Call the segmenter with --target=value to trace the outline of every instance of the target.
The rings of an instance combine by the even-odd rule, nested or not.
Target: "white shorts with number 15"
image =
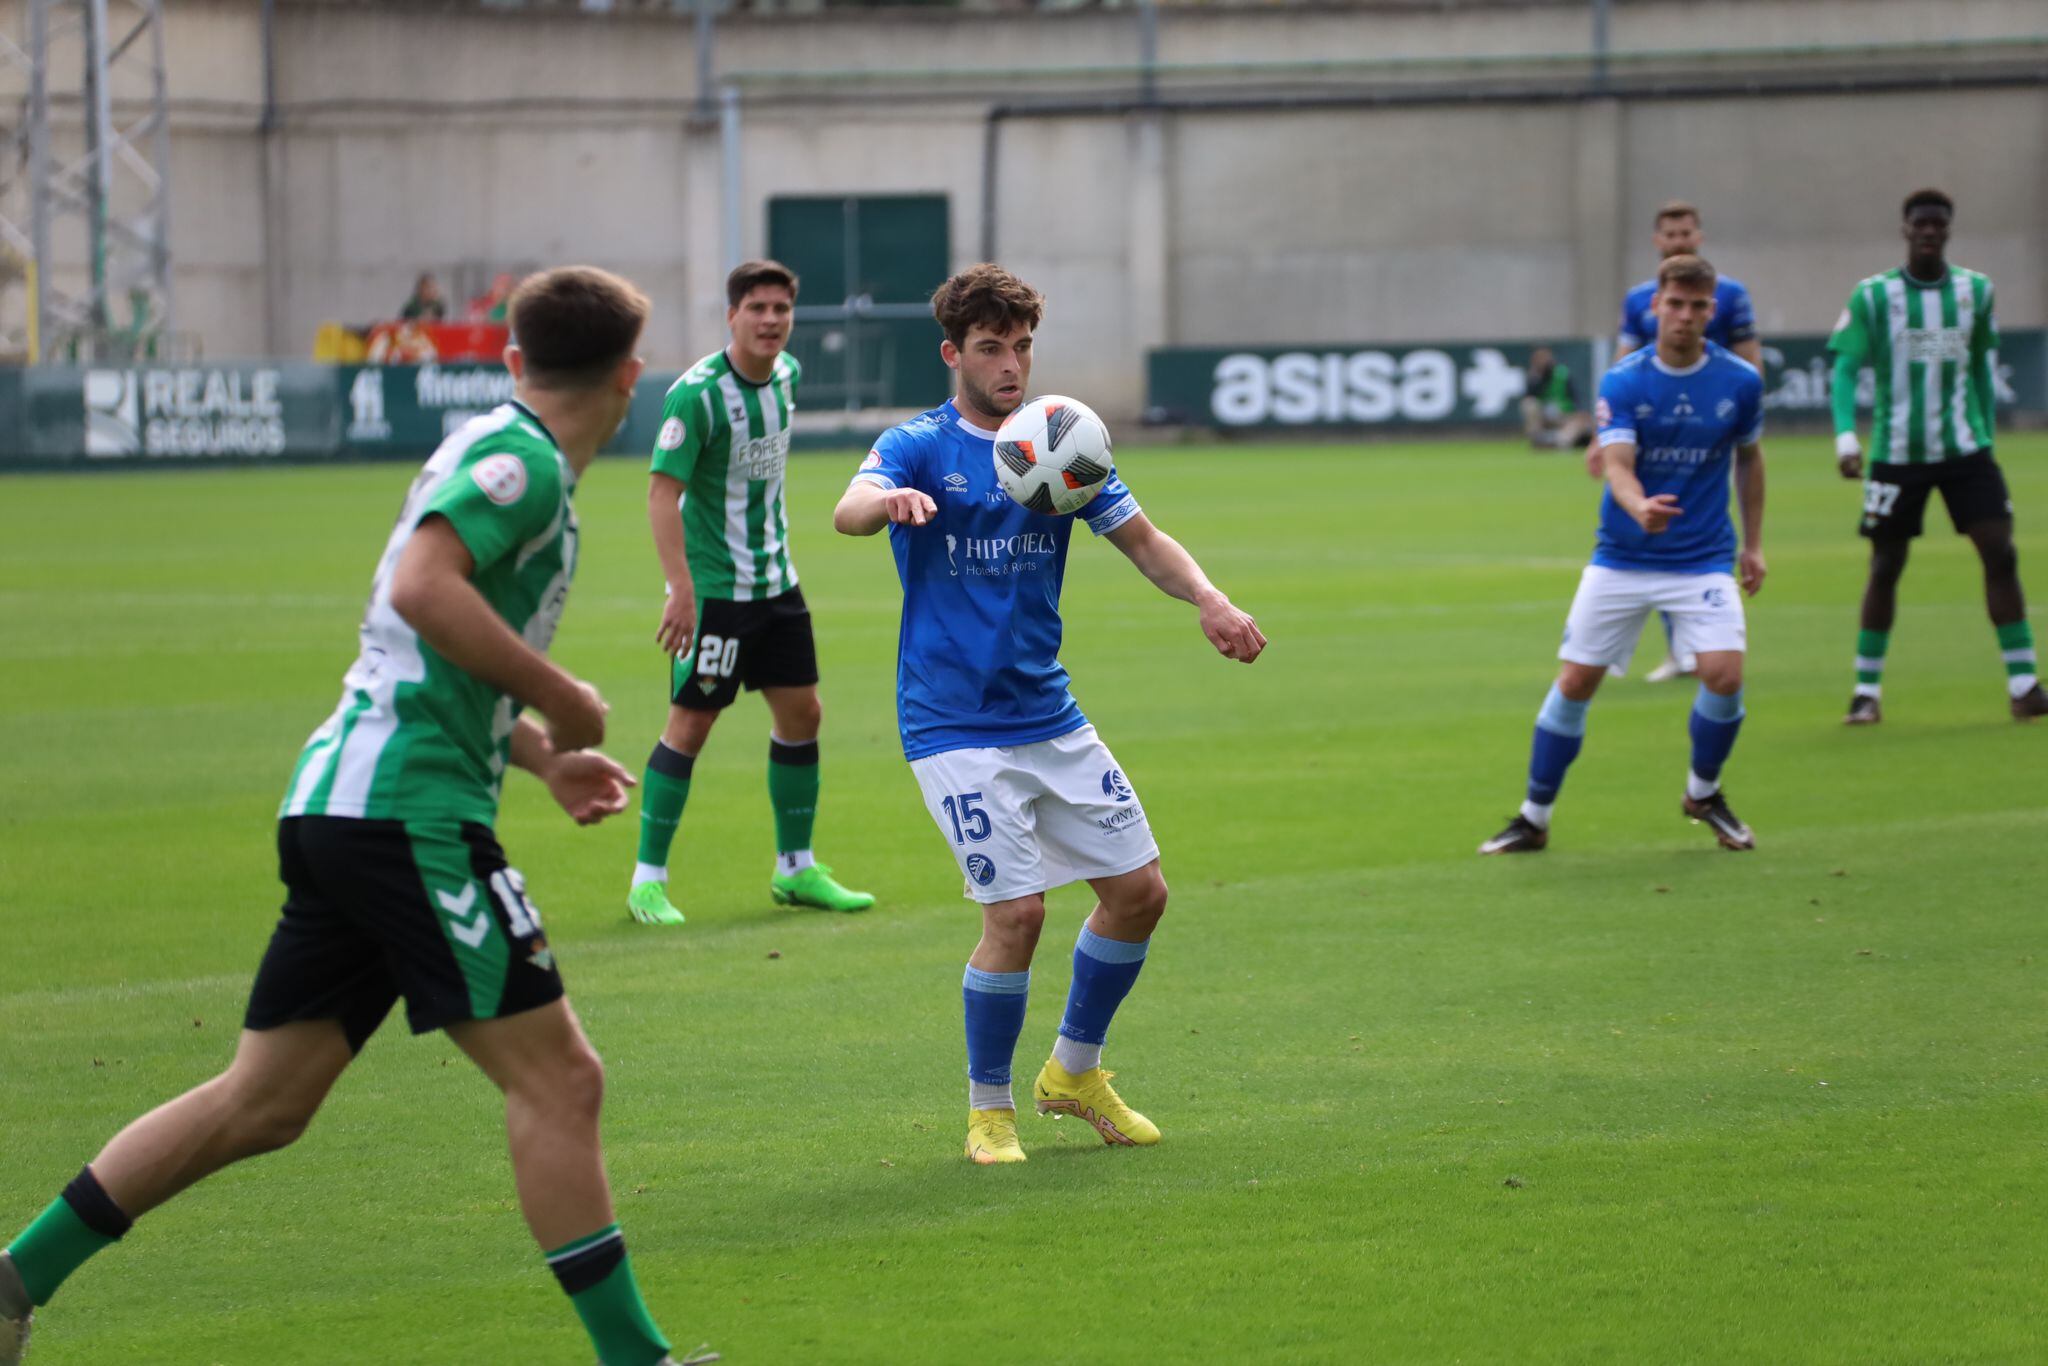
[[[960,749],[932,755],[910,762],[929,811],[951,848],[965,878],[964,895],[983,904],[1023,897],[1076,881],[1120,875],[1146,866],[1159,852],[1140,800],[1091,724],[1054,739],[1011,747]]]

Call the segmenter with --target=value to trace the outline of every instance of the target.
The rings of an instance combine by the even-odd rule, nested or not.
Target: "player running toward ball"
[[[1584,739],[1587,709],[1606,672],[1625,669],[1648,614],[1661,610],[1671,617],[1678,649],[1696,656],[1700,685],[1690,719],[1691,761],[1681,805],[1686,816],[1709,825],[1725,849],[1753,849],[1753,833],[1729,808],[1719,780],[1744,716],[1743,671],[1747,635],[1741,596],[1759,591],[1767,569],[1760,545],[1764,503],[1762,382],[1753,366],[1704,337],[1715,308],[1715,271],[1700,257],[1667,258],[1658,272],[1656,345],[1618,361],[1602,380],[1597,415],[1607,472],[1596,550],[1574,597],[1559,652],[1560,671],[1536,718],[1525,801],[1508,826],[1479,847],[1481,854],[1536,852],[1547,846],[1553,804]],[[1743,527],[1740,555],[1728,513],[1731,465]]]
[[[414,1032],[442,1029],[503,1092],[512,1164],[524,1216],[604,1366],[654,1366],[670,1349],[643,1303],[612,1206],[598,1132],[604,1071],[569,1004],[537,911],[492,833],[506,763],[535,773],[570,816],[587,825],[627,809],[631,774],[597,752],[607,709],[595,690],[546,658],[576,566],[579,536],[571,498],[579,478],[625,416],[642,366],[635,353],[649,305],[630,283],[601,271],[573,267],[529,277],[510,303],[514,400],[468,422],[444,442],[414,481],[379,563],[340,705],[303,748],[279,815],[278,847],[287,900],[254,982],[236,1054],[224,1073],[128,1124],[0,1254],[0,1364],[20,1361],[32,1307],[42,1307],[86,1260],[121,1239],[135,1220],[226,1165],[292,1144],[400,996]],[[417,1356],[396,1342],[359,1355],[406,1361]]]
[[[951,401],[883,434],[834,511],[837,530],[864,537],[887,527],[904,594],[898,665],[899,720],[904,749],[927,806],[962,870],[966,895],[982,905],[982,932],[963,981],[970,1110],[965,1153],[982,1165],[1023,1161],[1010,1079],[1048,889],[1085,879],[1099,898],[1076,942],[1066,1011],[1052,1053],[1033,1086],[1038,1111],[1083,1117],[1110,1145],[1156,1144],[1160,1130],[1118,1096],[1099,1060],[1110,1021],[1138,976],[1168,898],[1156,843],[1135,790],[1074,700],[1058,656],[1062,633],[1058,599],[1076,521],[1114,544],[1161,591],[1197,606],[1202,632],[1222,656],[1250,664],[1267,644],[1254,622],[1210,582],[1188,552],[1151,522],[1113,471],[1098,495],[1071,518],[1035,514],[1013,501],[996,482],[992,450],[997,428],[1026,398],[1043,297],[1000,266],[981,263],[951,278],[933,296],[945,360],[958,377]]]

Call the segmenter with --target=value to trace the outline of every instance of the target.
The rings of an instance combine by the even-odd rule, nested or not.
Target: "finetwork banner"
[[[1544,345],[1569,369],[1579,405],[1590,409],[1598,387],[1594,342],[1525,342],[1434,344],[1158,349],[1148,355],[1147,418],[1227,430],[1519,425],[1527,360],[1534,349]],[[1834,362],[1824,334],[1765,339],[1766,406],[1774,411],[1823,417],[1829,412]],[[2000,407],[2030,413],[2048,412],[2048,332],[2033,328],[2004,334],[1997,373]],[[1875,382],[1866,368],[1858,387],[1859,408],[1870,408]]]

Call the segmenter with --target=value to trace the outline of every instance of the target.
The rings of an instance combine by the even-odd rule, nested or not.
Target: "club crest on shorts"
[[[1120,803],[1134,800],[1134,792],[1119,769],[1113,767],[1105,771],[1101,779],[1101,789],[1104,795]]]
[[[977,885],[985,887],[991,884],[997,874],[997,868],[993,861],[985,855],[976,852],[968,858],[965,865],[967,873]]]

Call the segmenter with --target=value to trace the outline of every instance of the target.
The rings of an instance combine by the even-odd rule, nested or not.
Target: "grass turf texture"
[[[826,516],[851,462],[805,457],[791,469],[796,555],[819,627],[827,709],[819,852],[884,905],[862,918],[772,908],[763,707],[743,698],[700,761],[672,884],[690,926],[652,933],[625,918],[633,818],[578,831],[523,777],[512,782],[500,833],[543,910],[577,1005],[611,1072],[606,1134],[620,1212],[650,1304],[680,1347],[709,1338],[735,1363],[1023,1361],[2016,1361],[2038,1352],[2048,1241],[2041,1050],[2048,963],[2038,911],[2048,729],[2010,723],[1973,555],[1934,512],[1905,584],[1880,729],[1844,730],[1861,571],[1857,499],[1818,440],[1771,442],[1770,583],[1752,607],[1751,713],[1727,783],[1761,850],[1730,856],[1678,815],[1691,684],[1608,683],[1543,857],[1484,861],[1471,852],[1519,800],[1529,730],[1592,528],[1594,492],[1575,462],[1493,445],[1127,450],[1123,468],[1153,517],[1187,543],[1274,640],[1255,669],[1215,659],[1192,617],[1084,533],[1068,570],[1066,657],[1081,700],[1147,801],[1176,894],[1149,968],[1113,1031],[1108,1062],[1167,1137],[1156,1151],[1105,1150],[1074,1121],[1023,1120],[1029,1165],[996,1171],[966,1165],[958,980],[976,920],[896,748],[891,707],[897,592],[885,544],[832,536]],[[5,1081],[0,1237],[23,1225],[120,1123],[224,1065],[276,906],[271,817],[298,746],[335,699],[371,567],[413,471],[398,466],[7,479],[0,586],[0,1075]],[[389,1021],[298,1147],[229,1171],[154,1214],[71,1282],[43,1316],[34,1362],[587,1361],[587,1346],[516,1214],[494,1092],[439,1036],[414,1041]],[[635,464],[605,462],[585,480],[583,566],[556,652],[613,702],[611,752],[637,770],[663,715],[657,584]],[[1018,1070],[1022,1088],[1052,1041],[1085,890],[1053,899]],[[2005,444],[2029,581],[2048,595],[2048,441]]]

